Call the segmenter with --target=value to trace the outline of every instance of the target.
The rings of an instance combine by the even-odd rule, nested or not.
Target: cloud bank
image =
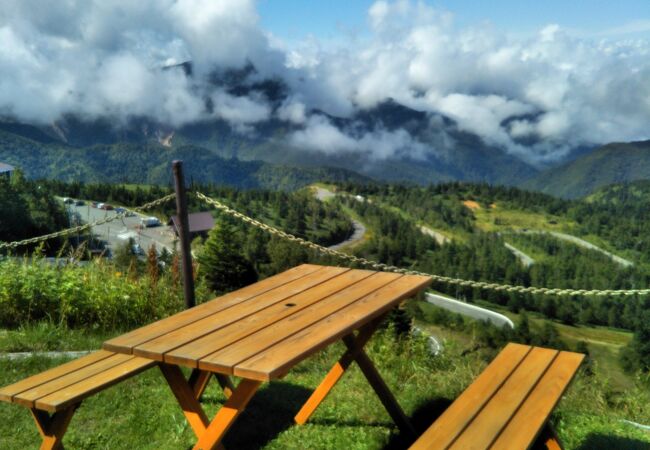
[[[450,12],[435,9],[424,3],[405,0],[375,2],[368,11],[369,34],[349,47],[325,45],[313,38],[290,46],[261,28],[254,1],[198,0],[69,0],[50,4],[35,0],[4,0],[0,5],[0,115],[47,125],[70,113],[89,118],[112,116],[119,124],[135,116],[147,116],[174,127],[200,120],[223,119],[240,132],[249,132],[258,123],[273,118],[288,122],[294,131],[287,137],[289,144],[321,152],[364,152],[377,158],[408,155],[418,159],[433,150],[403,129],[389,130],[379,126],[369,130],[343,129],[334,125],[330,117],[354,117],[357,112],[376,106],[390,99],[433,116],[441,114],[452,118],[460,129],[479,135],[484,141],[535,163],[557,159],[576,146],[649,138],[650,107],[650,42],[640,40],[577,38],[552,23],[528,37],[512,37],[488,25],[459,29]],[[288,88],[288,95],[279,102],[255,93],[232,93],[213,82],[215,73],[229,68],[240,69],[251,64],[257,69],[252,79],[279,78]],[[165,67],[192,60],[192,76]]]

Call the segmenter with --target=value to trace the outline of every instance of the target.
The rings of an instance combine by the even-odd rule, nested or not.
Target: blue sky
[[[576,35],[600,37],[637,37],[650,38],[650,0],[540,0],[536,1],[498,0],[481,1],[475,0],[448,0],[444,1],[425,1],[429,5],[454,13],[454,23],[460,27],[482,24],[488,22],[503,32],[518,34],[532,34],[548,24],[557,24]],[[282,39],[299,40],[311,35],[323,39],[332,39],[344,33],[364,35],[367,30],[367,10],[374,2],[369,0],[259,0],[258,7],[262,27]]]

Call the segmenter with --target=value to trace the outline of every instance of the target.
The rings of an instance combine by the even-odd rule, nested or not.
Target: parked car
[[[85,205],[85,202],[82,200],[76,200],[75,203],[76,206],[81,206]]]
[[[74,202],[74,200],[73,199],[68,197],[64,197],[63,199],[63,203],[66,204],[73,204]]]
[[[91,206],[95,208],[98,208],[100,204],[101,203],[99,203],[95,201],[93,201],[92,203],[91,201]]]
[[[159,219],[155,217],[149,217],[141,219],[141,222],[142,226],[147,227],[155,227],[161,225],[161,223]]]
[[[117,207],[114,209],[116,213],[121,214],[126,212],[126,209],[122,207]]]
[[[105,210],[114,210],[114,207],[111,205],[106,203],[102,203],[100,207],[98,208]]]
[[[134,217],[136,215],[133,211],[127,210],[126,214],[124,215],[127,217]]]

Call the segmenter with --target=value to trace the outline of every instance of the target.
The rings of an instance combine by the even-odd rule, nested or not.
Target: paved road
[[[328,249],[339,250],[342,248],[353,245],[363,240],[366,232],[367,231],[365,225],[358,221],[350,217],[349,219],[352,223],[354,228],[353,234],[347,239],[336,244],[329,246]],[[316,187],[315,190],[315,195],[318,200],[325,201],[334,197],[338,194],[324,188]]]
[[[504,246],[512,252],[520,261],[525,267],[529,267],[534,264],[534,259],[512,245],[506,242],[504,242]]]
[[[426,226],[422,225],[420,229],[423,233],[428,235],[434,238],[439,245],[443,245],[448,243],[452,241],[447,237],[447,236]]]
[[[98,238],[107,242],[107,247],[114,253],[116,247],[124,243],[129,237],[133,237],[135,241],[146,252],[153,243],[160,252],[164,246],[169,252],[173,251],[174,245],[174,235],[170,227],[164,225],[156,227],[145,228],[141,227],[141,219],[148,216],[136,213],[133,217],[122,217],[111,222],[93,227],[92,231]],[[99,209],[91,206],[89,201],[83,206],[70,205],[66,205],[69,214],[78,213],[82,221],[86,223],[117,215],[116,211],[108,211]]]
[[[630,267],[635,264],[631,261],[611,253],[593,244],[578,237],[564,233],[552,231],[527,230],[520,232],[527,234],[549,234],[559,239],[576,244],[581,247],[597,251],[609,257],[613,261],[624,267]]]
[[[456,313],[479,320],[488,321],[498,327],[502,327],[506,326],[514,330],[514,323],[506,316],[487,309],[470,304],[433,293],[425,293],[426,302],[450,311]]]

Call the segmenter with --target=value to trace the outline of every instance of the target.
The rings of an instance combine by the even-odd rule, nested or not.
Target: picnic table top
[[[267,381],[285,375],[295,364],[388,311],[402,300],[411,297],[431,283],[430,277],[305,264],[298,266],[279,274],[109,340],[102,345],[105,350],[135,355],[162,362],[263,381]]]

